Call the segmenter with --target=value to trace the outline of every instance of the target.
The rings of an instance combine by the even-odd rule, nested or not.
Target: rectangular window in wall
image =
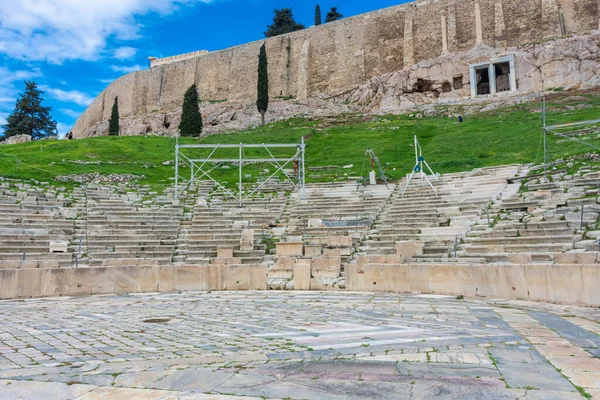
[[[505,62],[503,63],[498,63],[494,64],[495,71],[496,87],[496,92],[505,92],[511,90],[510,67],[510,62]]]
[[[476,64],[470,65],[470,75],[471,97],[494,95],[501,93],[512,92],[516,92],[517,88],[515,72],[515,62],[514,55],[510,55],[491,59],[489,62],[484,62]]]
[[[476,68],[476,80],[477,84],[476,89],[476,94],[479,96],[483,95],[487,95],[491,93],[490,88],[490,81],[489,66],[484,67]]]

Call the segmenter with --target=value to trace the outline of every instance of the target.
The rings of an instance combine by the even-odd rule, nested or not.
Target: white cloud
[[[67,60],[97,60],[106,50],[108,37],[118,41],[125,41],[139,38],[140,23],[135,20],[137,16],[154,12],[164,15],[171,13],[182,5],[191,5],[199,3],[210,3],[214,0],[0,0],[0,53],[6,53],[9,57],[25,60],[42,60],[57,64]]]
[[[114,79],[100,79],[99,81],[102,83],[112,83],[116,78]]]
[[[111,68],[114,72],[128,73],[141,70],[144,69],[144,66],[140,65],[126,66],[122,66],[112,65]]]
[[[58,122],[57,125],[57,129],[59,133],[59,137],[64,137],[64,135],[70,131],[72,127],[72,125],[63,123],[62,122]]]
[[[40,88],[49,94],[51,97],[60,101],[74,103],[83,106],[88,106],[94,99],[94,98],[85,93],[75,90],[71,91],[67,91],[60,89],[54,88],[44,85],[40,85]]]
[[[70,117],[74,118],[78,118],[81,114],[82,113],[71,109],[62,108],[62,109],[58,110],[62,113]]]
[[[15,82],[32,79],[33,78],[42,76],[41,71],[37,68],[30,70],[22,70],[12,71],[5,67],[0,65],[0,115],[8,115],[8,112],[12,110],[16,101],[19,92],[14,85]]]
[[[137,49],[132,47],[121,47],[117,49],[116,48],[113,58],[115,58],[121,60],[127,60],[131,59],[136,55],[137,51]]]

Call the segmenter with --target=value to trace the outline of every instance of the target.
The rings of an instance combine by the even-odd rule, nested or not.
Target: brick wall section
[[[366,82],[374,76],[404,69],[405,52],[412,47],[414,63],[438,57],[443,53],[441,15],[447,18],[448,49],[450,53],[471,50],[477,42],[475,10],[476,2],[480,9],[483,44],[490,46],[514,46],[541,41],[560,35],[559,13],[563,15],[567,34],[587,34],[598,28],[600,0],[420,0],[388,8],[266,40],[271,97],[288,96],[336,95]],[[185,90],[193,83],[198,84],[200,98],[204,100],[247,100],[256,98],[257,55],[263,40],[227,49],[180,60],[174,56],[173,62],[123,76],[111,84],[88,108],[78,120],[73,130],[75,137],[84,137],[94,133],[94,128],[108,119],[115,96],[119,95],[121,116],[139,115],[159,110],[164,111],[180,107]],[[502,11],[504,26],[503,35],[498,39],[496,27],[498,9]],[[412,18],[412,40],[406,40],[406,17]],[[300,61],[303,47],[309,49],[308,56]]]

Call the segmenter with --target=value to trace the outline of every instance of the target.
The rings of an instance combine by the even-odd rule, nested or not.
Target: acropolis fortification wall
[[[77,121],[73,131],[75,137],[85,137],[100,134],[97,127],[109,119],[114,97],[119,96],[120,117],[132,117],[180,109],[184,91],[195,82],[198,87],[200,98],[209,101],[247,101],[256,99],[256,73],[259,48],[265,42],[269,63],[270,97],[305,99],[314,96],[335,96],[352,90],[376,76],[412,67],[415,63],[449,54],[468,51],[479,44],[501,49],[532,43],[540,43],[572,35],[587,35],[600,27],[600,0],[424,0],[395,6],[307,29],[218,51],[180,59],[174,56],[169,63],[163,59],[152,68],[127,74],[110,84],[93,102]]]

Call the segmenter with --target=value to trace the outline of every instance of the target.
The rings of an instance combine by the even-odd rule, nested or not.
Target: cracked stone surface
[[[539,303],[483,299],[457,299],[449,296],[354,293],[284,292],[279,291],[160,294],[0,301],[0,399],[233,399],[238,398],[333,399],[580,399],[584,395],[600,399],[599,309]]]

